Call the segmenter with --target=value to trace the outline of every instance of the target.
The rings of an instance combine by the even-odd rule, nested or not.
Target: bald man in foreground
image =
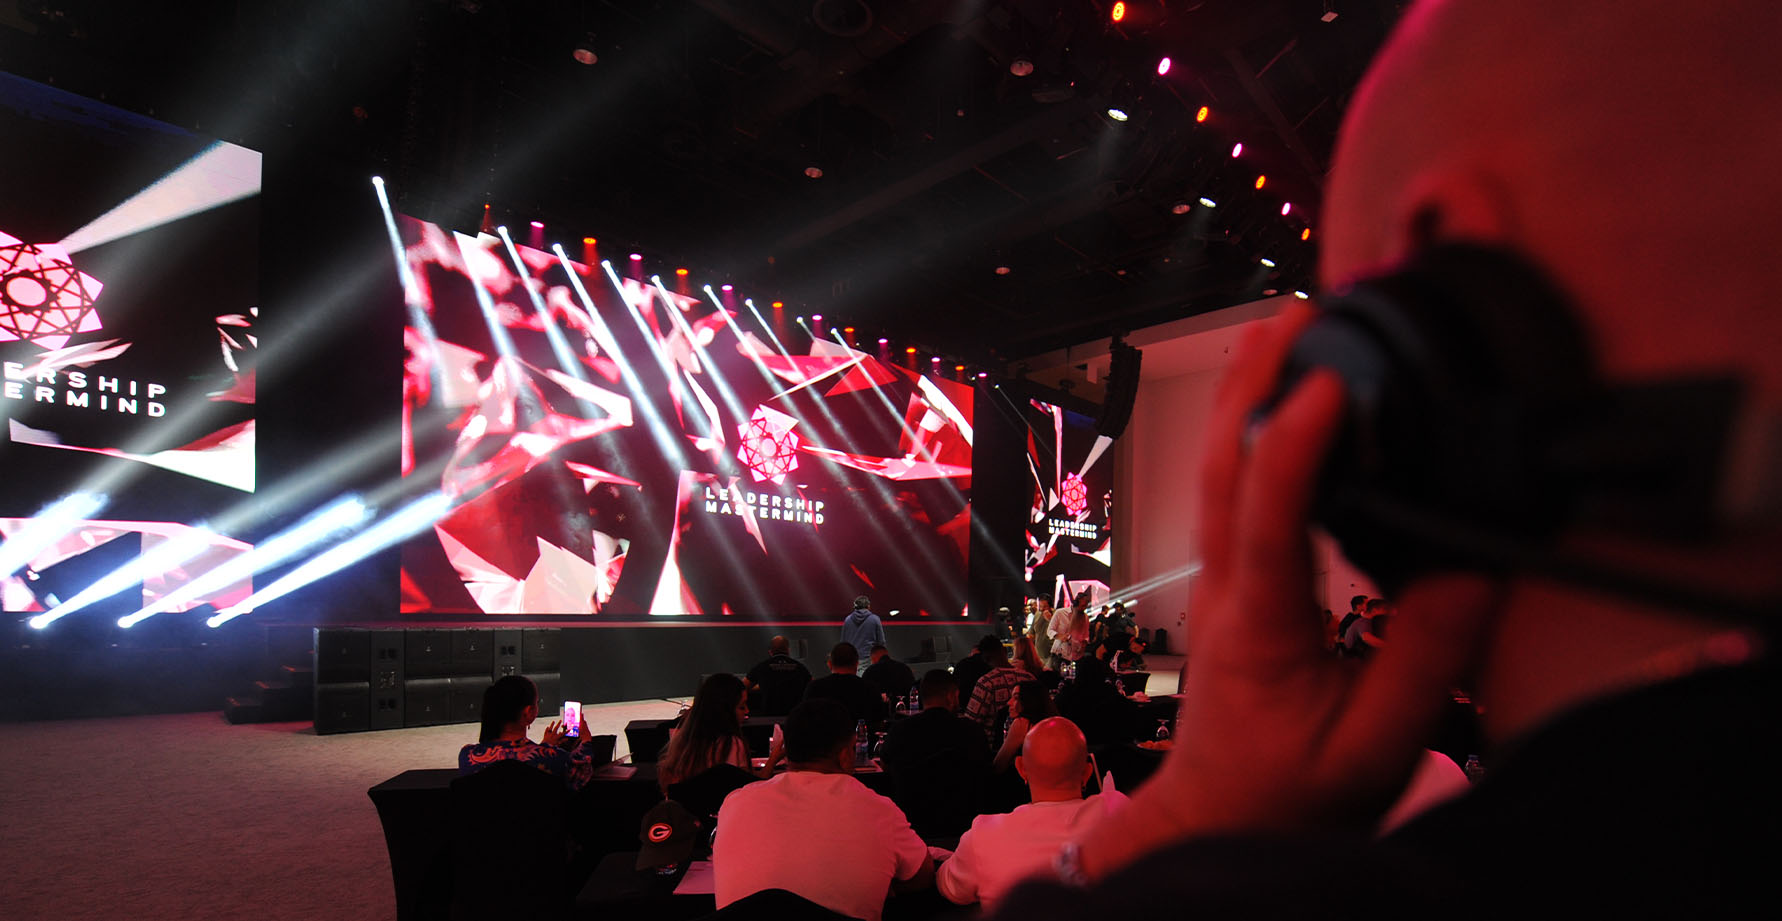
[[[1071,721],[1055,716],[1032,726],[1014,763],[1031,790],[1031,802],[1005,814],[979,815],[959,841],[957,851],[937,869],[936,886],[943,896],[957,904],[981,903],[992,908],[1009,888],[1026,877],[1047,871],[1059,846],[1126,798],[1120,793],[1108,792],[1085,798],[1082,790],[1094,773],[1083,734]]]
[[[1281,395],[1281,368],[1318,309],[1289,310],[1244,342],[1209,421],[1189,646],[1194,649],[1172,754],[1128,805],[1060,850],[1054,884],[1016,889],[1003,905],[1003,918],[1178,917],[1728,917],[1775,910],[1782,785],[1775,778],[1782,682],[1764,634],[1774,635],[1782,605],[1782,369],[1773,223],[1782,206],[1782,4],[1749,0],[1707,3],[1577,0],[1414,3],[1373,65],[1345,117],[1329,182],[1319,259],[1323,289],[1465,247],[1507,255],[1541,274],[1560,297],[1513,301],[1577,324],[1605,388],[1644,398],[1570,418],[1578,431],[1620,424],[1622,444],[1544,462],[1577,461],[1568,489],[1643,485],[1655,492],[1600,506],[1557,506],[1556,531],[1519,557],[1481,541],[1402,581],[1392,641],[1362,666],[1320,655],[1307,535],[1325,457],[1360,396],[1322,364]],[[1472,791],[1376,841],[1367,830],[1399,790],[1451,687],[1469,688],[1481,708],[1488,774]],[[1639,456],[1640,476],[1613,484],[1593,472]],[[1663,527],[1655,508],[1689,509],[1694,529]],[[1693,494],[1676,473],[1705,462]],[[1668,415],[1649,401],[1660,391],[1676,402]],[[1484,451],[1476,468],[1513,462]],[[1499,283],[1474,272],[1475,291]],[[1577,369],[1551,365],[1551,381]]]

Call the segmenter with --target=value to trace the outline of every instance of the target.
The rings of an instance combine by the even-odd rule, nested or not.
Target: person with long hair
[[[1057,716],[1058,712],[1048,691],[1038,681],[1022,683],[1010,703],[1010,723],[1000,748],[994,757],[993,766],[997,772],[1005,772],[1016,756],[1020,754],[1028,731],[1032,725],[1050,717]]]
[[[659,784],[665,791],[669,786],[694,777],[717,765],[728,764],[762,777],[769,777],[784,751],[777,745],[770,753],[768,761],[760,770],[752,769],[746,741],[740,727],[749,714],[745,685],[736,675],[719,672],[708,677],[700,687],[680,726],[674,731],[658,762]]]
[[[533,742],[527,736],[528,729],[538,716],[538,693],[535,683],[522,675],[509,675],[496,680],[485,690],[482,711],[483,715],[478,742],[462,746],[459,756],[459,773],[468,775],[498,761],[511,760],[525,762],[559,778],[572,790],[579,789],[589,781],[598,766],[593,763],[593,748],[585,744],[590,734],[584,717],[581,721],[577,735],[570,735],[568,728],[557,721],[550,722],[543,734],[543,742]]]
[[[1014,664],[1037,680],[1043,676],[1045,669],[1040,660],[1037,649],[1031,637],[1024,634],[1016,637],[1014,644]]]

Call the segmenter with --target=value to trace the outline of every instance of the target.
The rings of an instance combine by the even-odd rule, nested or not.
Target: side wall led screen
[[[1113,459],[1112,440],[1098,434],[1091,418],[1039,400],[1029,400],[1025,413],[1028,429],[1027,455],[1031,487],[1028,519],[1026,573],[1030,594],[1048,598],[1059,607],[1083,591],[1089,591],[1092,604],[1107,600],[1110,589],[1112,558]]]
[[[201,575],[249,548],[216,522],[221,511],[252,500],[255,487],[255,364],[259,292],[261,155],[20,78],[0,74],[0,426],[0,605],[8,612],[44,612],[77,595],[127,613],[164,598],[170,611],[233,603],[249,594],[246,579],[187,590]],[[100,593],[91,586],[118,566],[149,554],[161,564],[113,581],[116,591]]]
[[[642,276],[641,262],[620,258],[617,266],[484,236],[469,236],[403,217],[397,223],[409,319],[403,408],[404,472],[450,498],[452,511],[402,548],[402,610],[408,614],[573,615],[617,621],[663,618],[772,621],[838,619],[862,593],[881,615],[955,620],[965,615],[975,390],[937,373],[919,373],[774,309],[674,277],[667,285]]]

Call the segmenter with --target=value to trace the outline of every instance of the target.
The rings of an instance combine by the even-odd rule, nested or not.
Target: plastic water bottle
[[[864,720],[858,720],[856,725],[855,742],[855,766],[865,766],[870,760],[870,741],[868,729]]]

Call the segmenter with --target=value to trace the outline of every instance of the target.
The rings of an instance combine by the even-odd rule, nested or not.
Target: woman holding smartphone
[[[542,743],[528,739],[528,730],[539,714],[537,688],[531,680],[519,675],[509,675],[496,680],[484,693],[483,718],[478,742],[463,746],[459,756],[460,774],[468,775],[498,761],[513,760],[530,764],[559,778],[572,790],[580,789],[590,780],[597,766],[593,762],[593,749],[583,744],[589,735],[585,720],[577,713],[576,733],[572,735],[567,727],[555,720],[544,730]]]
[[[783,749],[777,744],[773,746],[766,764],[758,770],[752,768],[746,741],[742,735],[741,724],[750,715],[743,681],[728,672],[710,675],[701,686],[680,725],[673,733],[658,763],[659,782],[664,791],[672,785],[694,777],[718,765],[727,764],[761,777],[770,776],[778,761],[783,758]]]

